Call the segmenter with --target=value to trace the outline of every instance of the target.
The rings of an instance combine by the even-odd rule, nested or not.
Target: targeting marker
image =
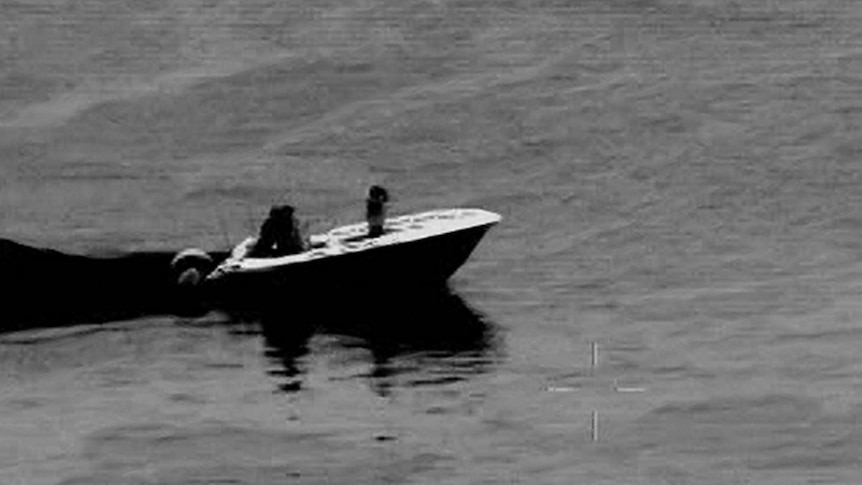
[[[589,433],[592,442],[599,442],[599,415],[598,410],[592,410],[590,417]],[[595,372],[599,364],[599,345],[597,341],[590,341],[590,375],[595,378]],[[629,387],[620,385],[616,377],[611,388],[614,392],[621,393],[642,393],[648,390],[644,387]],[[582,389],[580,386],[548,386],[544,389],[548,392],[565,393],[578,391]]]
[[[616,392],[627,393],[635,393],[644,392],[647,390],[643,387],[622,387],[618,385],[617,379],[614,379],[614,384],[613,388]]]
[[[546,391],[551,392],[573,392],[578,390],[577,388],[568,386],[550,386],[546,388]]]

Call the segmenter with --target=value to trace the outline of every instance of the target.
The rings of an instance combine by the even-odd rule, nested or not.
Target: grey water
[[[0,238],[82,256],[112,253],[130,265],[114,270],[60,272],[0,253],[0,485],[144,485],[329,483],[494,484],[857,484],[862,476],[862,216],[860,10],[859,2],[698,0],[468,1],[89,1],[0,2]],[[370,311],[325,294],[296,308],[287,294],[280,312],[177,314],[134,284],[186,246],[221,252],[253,232],[272,203],[292,203],[311,233],[362,219],[364,191],[374,183],[390,189],[393,215],[435,208],[480,207],[504,216],[442,292]]]

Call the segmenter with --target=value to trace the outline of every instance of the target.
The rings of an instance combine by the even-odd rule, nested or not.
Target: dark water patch
[[[211,423],[206,425],[182,427],[157,424],[134,427],[125,426],[107,429],[88,436],[82,454],[87,466],[76,476],[61,483],[157,483],[161,484],[292,483],[298,478],[304,483],[406,483],[411,477],[437,468],[453,458],[441,454],[404,450],[381,454],[380,446],[388,446],[399,441],[397,434],[377,433],[368,440],[368,447],[342,442],[330,434],[301,432],[296,430],[260,429],[244,428],[218,423]],[[135,479],[146,474],[146,482]]]
[[[139,167],[129,164],[122,164],[114,162],[108,163],[99,163],[83,161],[69,161],[65,163],[48,166],[39,166],[38,177],[45,180],[90,183],[97,182],[126,181],[143,181],[156,180],[164,182],[170,179],[169,175],[152,167],[148,170],[142,171]]]
[[[455,383],[463,380],[463,378],[456,376],[440,376],[442,377],[433,378],[417,379],[410,382],[410,386],[437,386]]]
[[[640,450],[649,449],[663,449],[687,455],[736,456],[749,460],[768,461],[777,456],[786,456],[799,452],[814,453],[822,439],[815,437],[829,432],[822,423],[822,408],[819,400],[788,394],[769,394],[757,396],[716,397],[695,402],[667,404],[642,416],[630,427],[614,431],[620,439],[627,439],[632,447]]]
[[[207,362],[202,366],[211,369],[239,369],[244,367],[244,365],[240,363],[228,362]]]
[[[236,201],[262,200],[275,200],[284,193],[283,187],[274,187],[268,188],[260,187],[259,184],[238,182],[236,183],[223,183],[216,186],[193,189],[185,194],[186,200],[195,200],[197,199],[211,201],[238,200]]]
[[[809,418],[819,409],[819,405],[814,401],[790,395],[769,395],[761,397],[749,398],[733,397],[712,399],[707,401],[683,404],[671,404],[663,406],[655,410],[650,414],[657,417],[662,416],[672,416],[679,419],[689,419],[707,423],[741,424],[748,422],[782,422],[788,420],[800,421]]]
[[[137,451],[147,451],[143,454],[155,454],[168,456],[172,454],[171,446],[187,446],[186,443],[205,443],[210,440],[217,442],[219,437],[228,437],[254,445],[265,447],[281,443],[288,446],[305,441],[315,441],[328,437],[326,433],[255,431],[239,427],[214,423],[190,428],[160,423],[147,423],[132,425],[123,425],[104,429],[88,436],[85,454],[98,454],[106,452]],[[131,453],[132,458],[146,459],[145,455],[136,457],[137,453]],[[203,454],[207,450],[198,450]],[[157,443],[162,446],[151,446]]]
[[[699,378],[703,378],[703,375],[697,373],[697,369],[692,365],[667,365],[653,368],[652,371],[656,376],[663,376],[683,378],[694,375]]]
[[[702,291],[695,293],[680,292],[667,297],[650,298],[628,305],[627,311],[633,318],[649,321],[671,321],[694,320],[698,318],[711,318],[729,321],[737,321],[777,314],[793,316],[810,314],[821,310],[833,302],[833,298],[824,291],[812,285],[794,284],[761,284],[732,290],[717,289],[713,291]]]
[[[21,399],[13,399],[9,400],[4,404],[4,408],[9,411],[15,412],[16,411],[24,411],[29,410],[40,407],[43,403],[43,399],[27,398]]]
[[[785,469],[803,471],[817,468],[833,470],[846,469],[858,470],[862,460],[857,451],[862,440],[862,435],[857,428],[859,416],[858,410],[843,414],[828,415],[799,427],[790,422],[780,434],[781,441],[776,445],[764,449],[768,452],[750,456],[747,461],[750,468],[760,470],[780,470]]]
[[[99,323],[136,318],[150,315],[195,313],[200,310],[186,305],[187,300],[177,291],[169,265],[176,253],[165,251],[140,252],[93,256],[68,254],[53,250],[27,246],[10,240],[0,239],[0,264],[6,277],[3,316],[0,332],[16,331],[28,328],[51,326],[65,326],[83,323]],[[224,257],[225,252],[212,255],[217,260]]]
[[[53,93],[62,88],[70,86],[71,82],[58,78],[21,72],[11,72],[0,76],[0,105],[11,103],[18,105],[48,100]]]
[[[832,341],[840,342],[850,340],[858,341],[862,336],[862,328],[831,328],[818,331],[800,332],[784,332],[772,337],[777,343],[799,341],[805,342]]]
[[[274,366],[269,372],[279,379],[283,390],[291,392],[301,390],[306,368],[305,360],[317,351],[329,354],[360,351],[366,356],[358,358],[371,367],[368,372],[356,377],[365,378],[378,393],[386,394],[393,385],[413,386],[446,384],[487,372],[502,358],[501,340],[498,327],[482,313],[468,305],[457,293],[444,287],[408,295],[388,296],[384,304],[376,305],[372,302],[356,302],[345,296],[345,301],[316,306],[313,314],[306,306],[288,305],[284,308],[241,312],[233,316],[234,321],[247,323],[253,321],[259,324],[266,348],[265,354]],[[313,347],[311,340],[317,336],[330,336],[332,345],[319,349]]]
[[[62,483],[130,483],[123,480],[130,473],[145,470],[159,483],[229,483],[279,483],[287,474],[305,471],[309,474],[318,475],[325,469],[325,458],[342,449],[324,433],[310,433],[249,429],[214,423],[198,427],[182,427],[154,423],[142,425],[109,428],[90,435],[87,439],[82,454],[90,466],[90,472]],[[248,457],[256,456],[272,456],[266,466]]]
[[[860,459],[853,453],[848,453],[848,455],[839,457],[835,456],[822,455],[794,454],[762,462],[759,460],[755,460],[748,465],[754,469],[777,469],[796,468],[805,470],[809,470],[813,468],[828,468],[832,469],[838,467],[851,465],[860,463]]]
[[[171,393],[169,397],[170,402],[181,404],[203,405],[207,402],[205,398],[191,394],[187,393]]]

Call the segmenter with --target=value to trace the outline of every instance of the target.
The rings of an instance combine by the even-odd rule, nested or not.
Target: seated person
[[[389,199],[388,192],[382,187],[374,184],[369,190],[368,197],[366,200],[366,219],[368,226],[368,237],[378,237],[384,233],[384,225],[386,217],[386,204]]]
[[[294,209],[291,205],[272,206],[268,217],[261,226],[259,236],[249,253],[249,257],[277,257],[299,253],[305,251],[305,245],[300,233],[297,222],[294,216]]]

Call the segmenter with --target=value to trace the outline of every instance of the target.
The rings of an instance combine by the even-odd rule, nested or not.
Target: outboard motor
[[[173,281],[179,288],[193,288],[198,286],[203,280],[213,269],[215,265],[211,256],[202,250],[195,248],[189,248],[178,253],[171,262],[170,267]]]

